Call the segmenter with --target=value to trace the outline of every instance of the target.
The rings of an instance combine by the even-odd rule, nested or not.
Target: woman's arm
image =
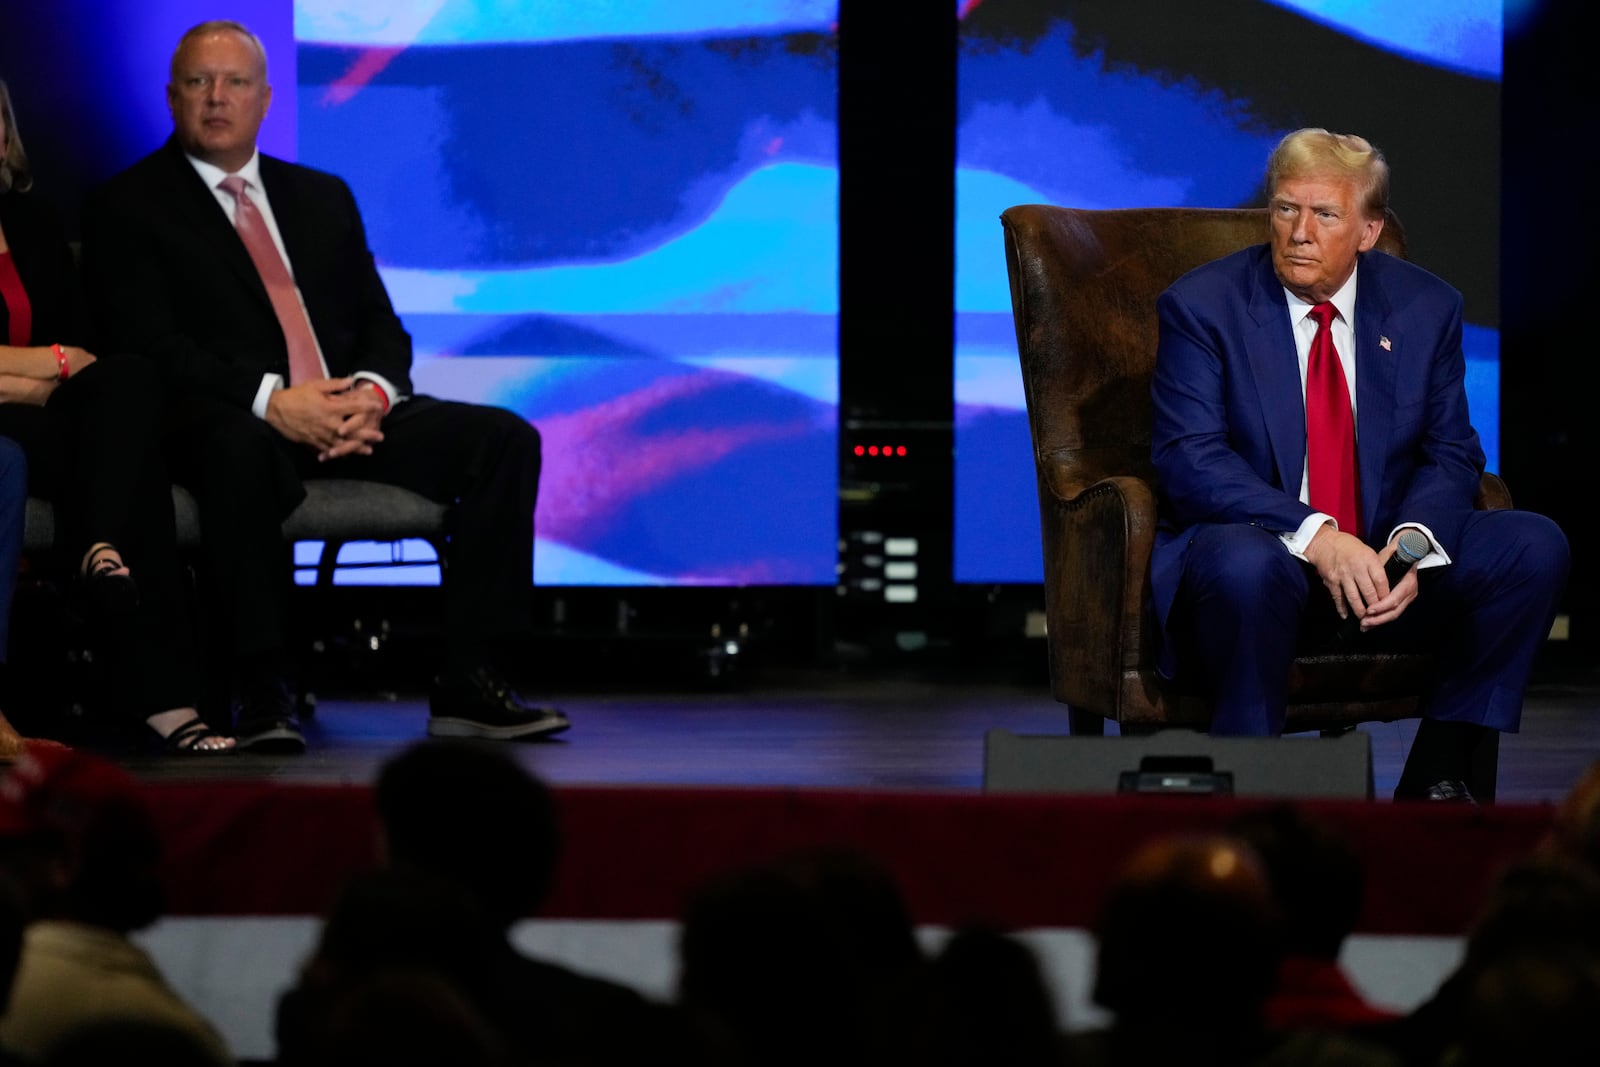
[[[38,378],[0,372],[0,403],[23,403],[41,406],[46,403],[59,383],[57,379],[42,380]]]
[[[24,346],[0,345],[0,375],[11,376],[48,381],[58,381],[71,376],[94,362],[96,357],[82,348],[68,345]]]

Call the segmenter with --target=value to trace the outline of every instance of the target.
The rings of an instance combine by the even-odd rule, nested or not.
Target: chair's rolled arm
[[[1116,476],[1100,480],[1067,499],[1045,490],[1041,492],[1041,515],[1045,562],[1045,596],[1053,686],[1058,699],[1106,714],[1116,706],[1124,670],[1139,666],[1140,636],[1147,615],[1149,562],[1154,540],[1156,505],[1152,486],[1136,476]]]

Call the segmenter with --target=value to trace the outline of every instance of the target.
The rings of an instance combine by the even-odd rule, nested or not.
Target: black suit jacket
[[[82,218],[84,275],[95,326],[111,348],[144,354],[162,370],[170,386],[248,409],[266,373],[288,374],[286,343],[257,270],[224,211],[172,138],[165,145],[91,192]],[[262,155],[259,173],[331,376],[342,377],[363,370],[375,372],[409,395],[412,343],[392,307],[367,244],[364,228],[350,188],[336,176]]]

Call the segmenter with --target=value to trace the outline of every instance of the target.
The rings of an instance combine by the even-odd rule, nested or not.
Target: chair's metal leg
[[[327,589],[332,587],[339,551],[342,546],[342,542],[330,540],[325,540],[318,560],[316,585],[319,590]]]
[[[1105,732],[1105,726],[1106,720],[1100,715],[1068,706],[1068,715],[1069,733],[1074,736],[1103,736]]]
[[[312,616],[318,620],[326,619],[327,605],[333,585],[338,558],[342,542],[335,540],[324,540],[317,561],[315,583],[310,593],[315,610]],[[310,683],[300,687],[297,702],[297,711],[303,722],[308,722],[317,715],[318,695]],[[327,640],[332,636],[325,631],[317,633],[318,644]]]

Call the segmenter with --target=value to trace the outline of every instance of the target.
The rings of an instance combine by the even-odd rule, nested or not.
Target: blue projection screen
[[[1407,231],[1411,258],[1463,289],[1468,321],[1465,340],[1472,417],[1494,470],[1499,454],[1498,207],[1501,6],[1499,0],[1421,0],[1405,5],[1355,0],[1212,0],[1205,4],[1109,4],[1063,0],[965,0],[960,6],[957,152],[954,577],[958,582],[1029,583],[1042,581],[1038,501],[998,215],[1012,205],[1037,202],[1084,208],[1262,205],[1261,176],[1268,153],[1284,133],[1306,125],[1364,134],[1384,149],[1394,169],[1394,205]]]
[[[295,5],[298,159],[348,179],[367,219],[370,242],[397,310],[416,341],[416,387],[433,395],[503,406],[525,415],[543,433],[544,463],[536,522],[535,581],[557,585],[831,584],[836,578],[838,354],[837,0],[709,0],[697,3],[432,2],[407,4],[300,0]]]

